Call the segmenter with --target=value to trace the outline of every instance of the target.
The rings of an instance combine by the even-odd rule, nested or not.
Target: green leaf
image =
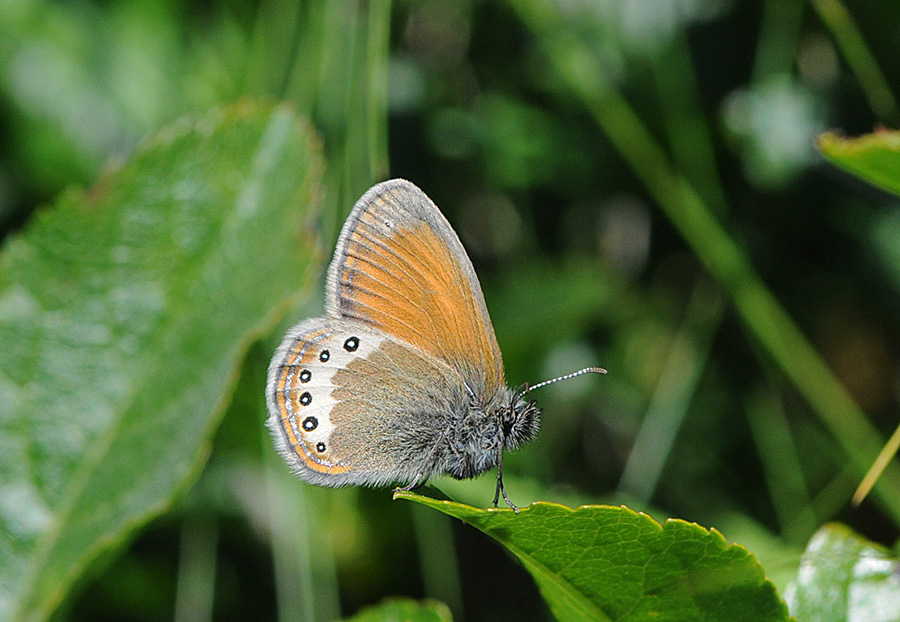
[[[533,577],[557,619],[636,620],[752,621],[756,622],[788,620],[787,608],[753,556],[741,545],[728,545],[720,533],[680,520],[669,519],[662,526],[647,515],[623,507],[585,506],[574,510],[560,505],[541,502],[522,509],[519,515],[508,509],[480,509],[450,501],[440,501],[398,490],[394,498],[408,498],[462,520],[488,534],[514,553]]]
[[[870,183],[892,193],[900,195],[900,131],[881,130],[874,133],[854,138],[846,138],[832,132],[821,135],[818,140],[818,145],[823,154],[834,164]]]
[[[52,612],[91,563],[169,505],[207,458],[211,434],[227,403],[248,344],[269,331],[286,309],[288,299],[310,280],[315,247],[305,230],[318,202],[321,168],[318,141],[288,108],[245,103],[172,125],[144,143],[127,163],[87,192],[70,192],[36,218],[21,236],[11,239],[0,254],[0,513],[0,619],[41,620]]]
[[[867,622],[900,622],[900,560],[885,549],[861,537],[845,526],[838,524],[827,524],[812,537],[802,558],[797,577],[785,590],[785,597],[792,613],[799,622],[833,622],[863,620]]]
[[[443,603],[428,600],[419,602],[411,599],[390,599],[376,606],[368,607],[351,617],[347,618],[347,622],[450,622],[452,618],[450,611]]]

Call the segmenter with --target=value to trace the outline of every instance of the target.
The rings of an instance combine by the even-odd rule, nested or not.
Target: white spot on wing
[[[308,391],[312,399],[308,406],[299,405],[297,409],[290,407],[294,400],[287,400],[288,408],[292,411],[289,420],[295,435],[308,441],[313,447],[320,442],[324,442],[328,446],[334,427],[329,415],[337,401],[331,396],[334,389],[333,378],[338,371],[345,368],[354,360],[367,357],[381,344],[383,338],[367,331],[361,332],[352,328],[348,330],[341,330],[313,346],[316,356],[304,367],[299,366],[291,372],[287,385],[299,404],[299,395]],[[349,337],[356,337],[359,341],[358,348],[352,352],[345,351],[344,344]],[[309,431],[302,428],[303,422],[309,416],[315,417],[318,422],[316,429]],[[312,375],[307,383],[300,382],[299,376],[303,369],[308,369]],[[318,355],[321,351],[328,349],[330,357],[324,364],[319,360]]]

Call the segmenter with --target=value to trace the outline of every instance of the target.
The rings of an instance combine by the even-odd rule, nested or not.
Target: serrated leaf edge
[[[603,509],[612,509],[619,510],[648,522],[661,533],[670,525],[674,528],[686,527],[699,532],[704,536],[712,536],[724,551],[733,549],[747,555],[751,562],[762,571],[761,585],[770,584],[776,596],[781,600],[785,613],[789,615],[789,611],[783,599],[752,552],[744,546],[734,542],[729,543],[722,533],[714,528],[707,528],[697,523],[676,518],[667,518],[662,524],[646,513],[633,510],[624,505],[616,506],[589,504],[573,508],[555,502],[539,501],[519,509],[522,515],[538,507],[547,507],[564,510],[573,514],[584,510]],[[396,490],[393,494],[394,499],[400,498],[410,500],[443,511],[440,507],[454,507],[474,515],[489,515],[497,513],[512,513],[513,510],[505,508],[479,508],[455,501],[434,499],[408,491]],[[478,529],[510,550],[525,564],[544,571],[543,576],[551,575],[555,580],[558,575],[505,541],[500,540],[471,522],[465,517],[452,516]],[[581,607],[598,619],[611,619],[588,598],[579,591],[565,588],[564,593],[569,594],[573,592],[580,597],[575,602],[580,603],[586,601],[587,607]],[[567,581],[563,586],[572,586]]]

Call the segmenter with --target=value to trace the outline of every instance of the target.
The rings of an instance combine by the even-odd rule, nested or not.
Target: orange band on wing
[[[288,391],[294,389],[293,385],[287,386],[291,371],[313,359],[314,355],[310,348],[316,337],[327,335],[330,331],[323,329],[305,337],[297,342],[286,358],[279,371],[278,380],[276,384],[276,403],[279,410],[282,430],[286,433],[288,443],[309,469],[325,474],[339,474],[350,470],[349,466],[326,463],[313,455],[311,446],[306,440],[297,437],[291,424],[292,410],[288,408],[287,397]],[[299,410],[295,403],[293,412]]]

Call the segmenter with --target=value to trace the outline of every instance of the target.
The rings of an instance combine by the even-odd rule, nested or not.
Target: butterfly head
[[[517,391],[511,393],[507,401],[502,404],[498,411],[499,420],[504,450],[513,450],[533,439],[537,434],[539,427],[539,419],[541,411],[534,400],[525,401],[523,392]]]
[[[556,382],[569,379],[587,373],[598,373],[605,374],[607,370],[597,367],[590,367],[542,382],[532,386],[526,384],[515,391],[511,391],[498,412],[503,440],[503,448],[513,450],[534,438],[538,430],[541,411],[534,400],[525,400],[531,391]]]

